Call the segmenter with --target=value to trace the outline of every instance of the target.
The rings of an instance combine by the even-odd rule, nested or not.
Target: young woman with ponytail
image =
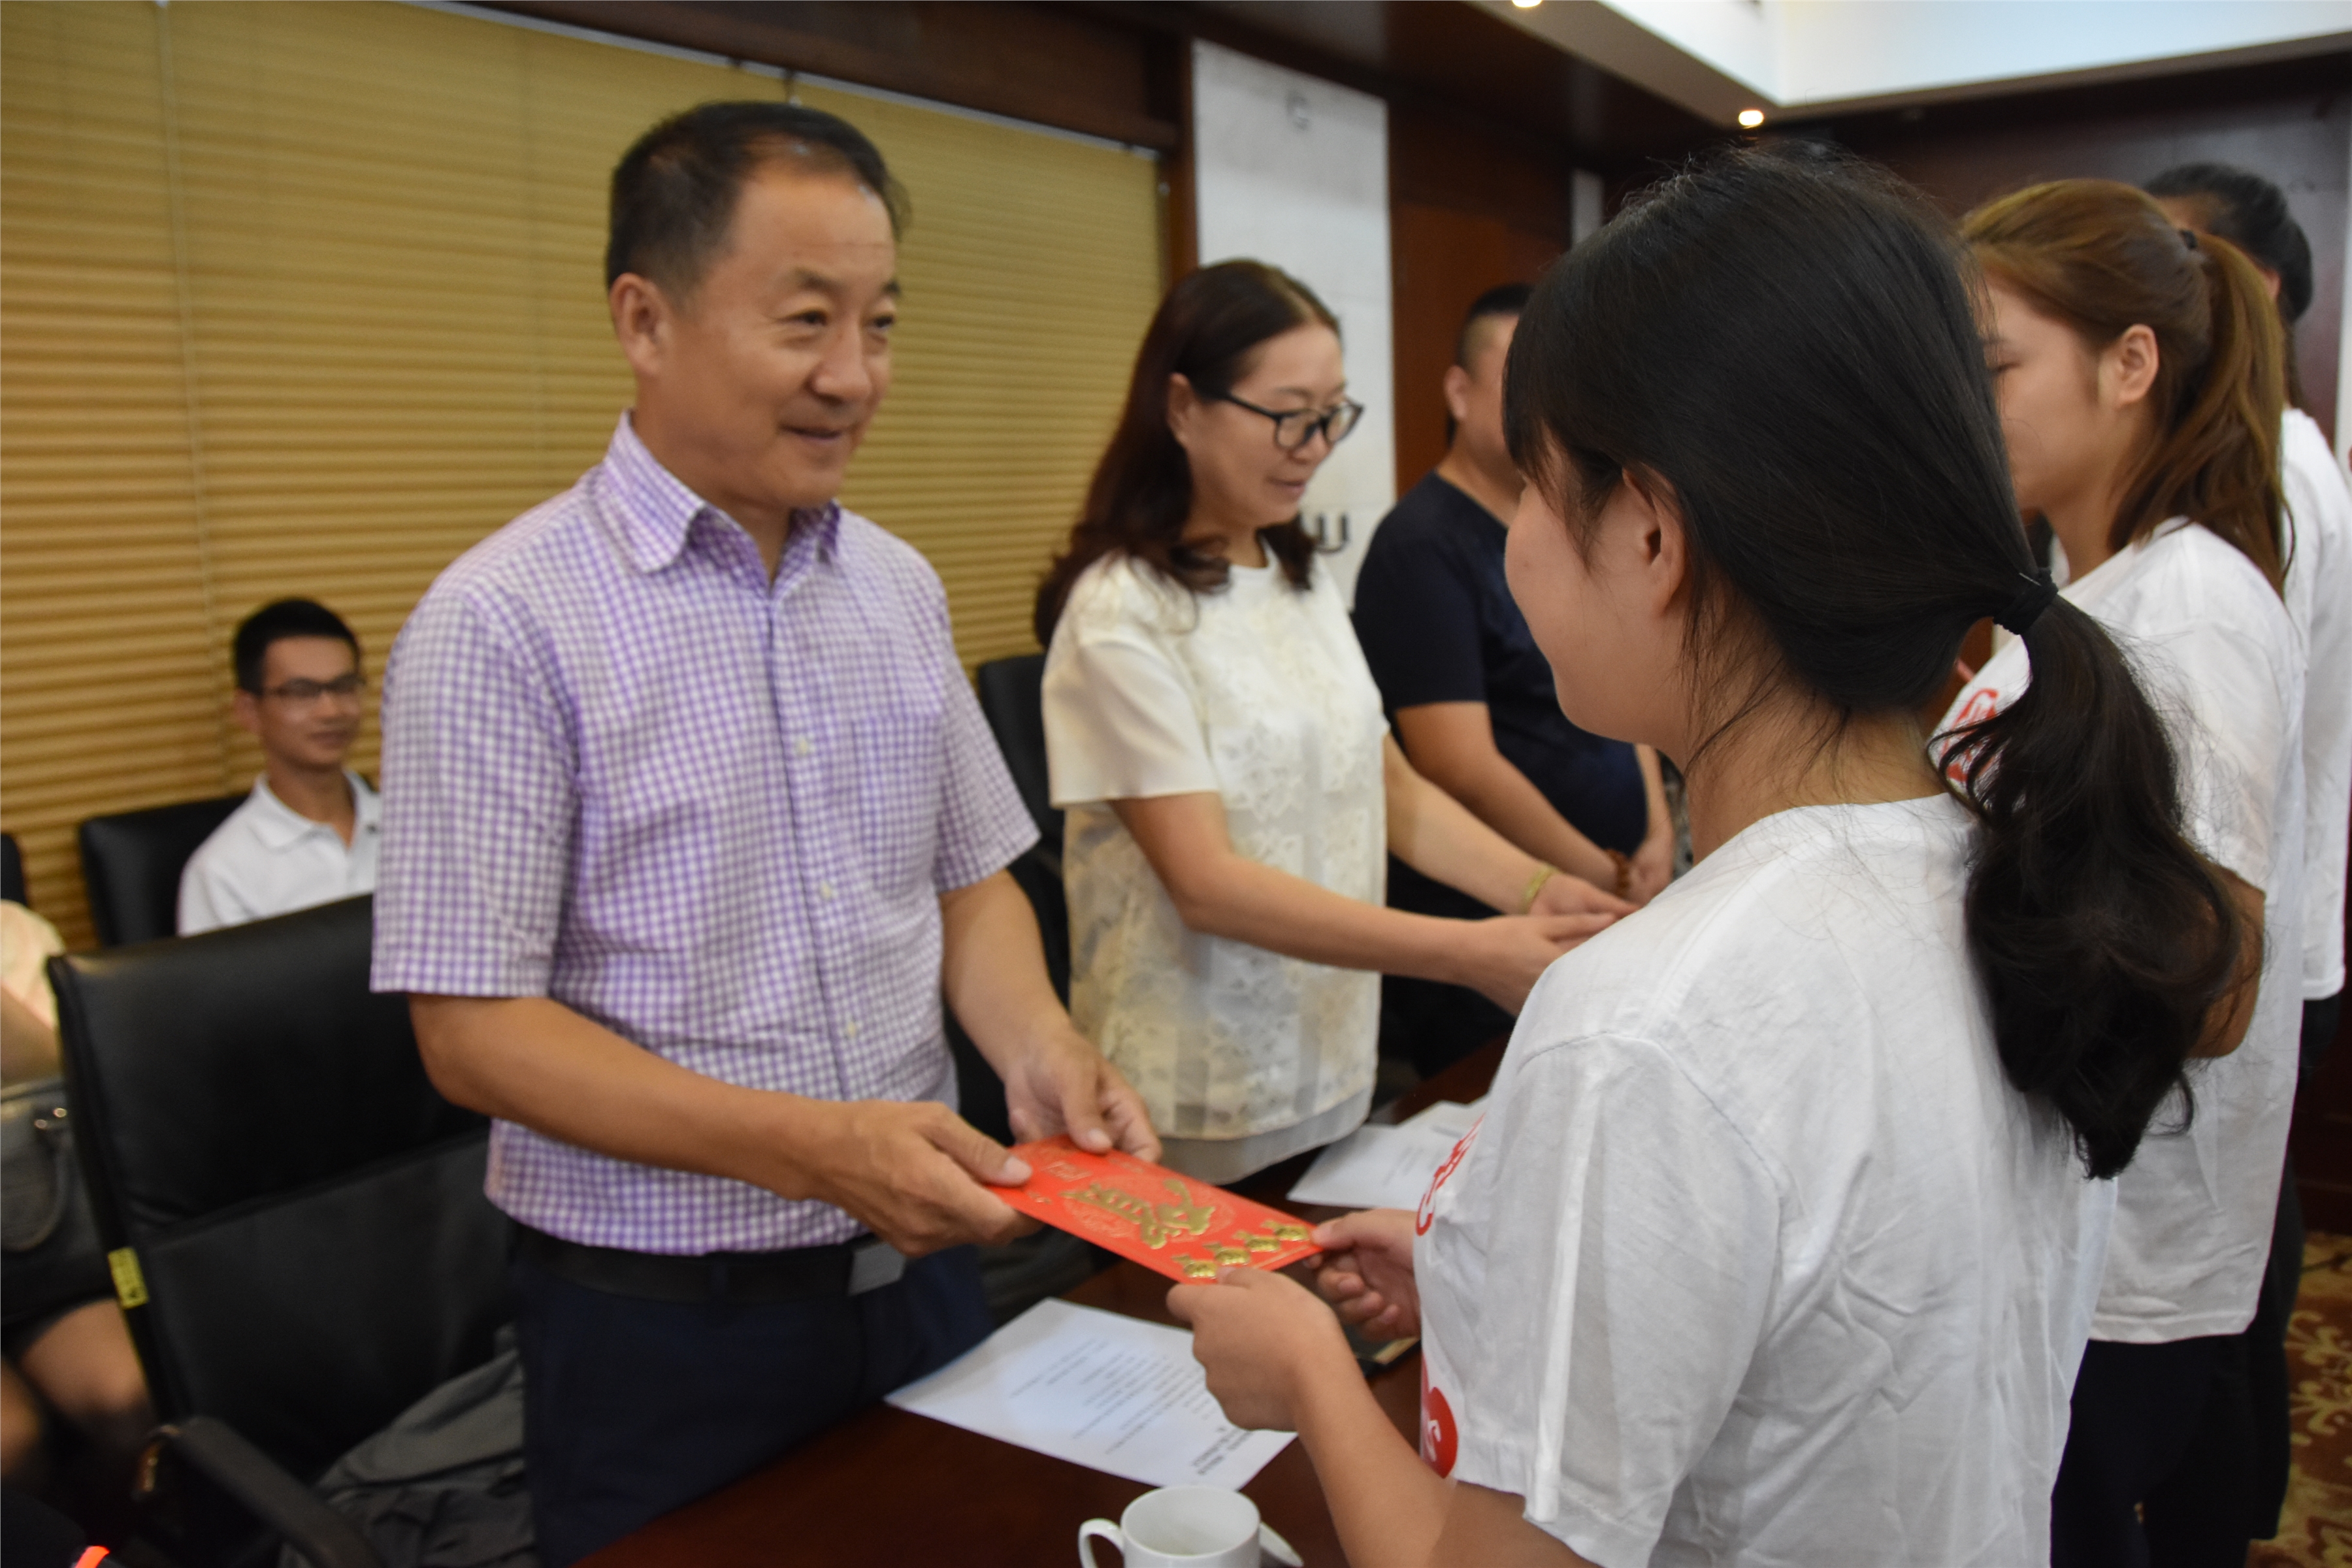
[[[2212,865],[2255,954],[2230,1010],[2246,1019],[2242,1045],[2228,1060],[2200,1065],[2120,1175],[2115,1228],[2053,1505],[2053,1562],[2061,1568],[2095,1564],[2242,1564],[2257,1516],[2247,1339],[2268,1257],[2292,1099],[2300,1006],[2303,848],[2302,652],[2278,591],[2284,567],[2277,440],[2284,391],[2279,324],[2257,271],[2233,245],[2179,229],[2145,194],[2114,182],[2068,181],[2029,188],[1969,214],[1962,231],[1987,280],[1988,347],[2020,510],[2045,518],[2066,557],[2069,619],[2088,616],[2123,645],[2167,718],[2180,766],[2187,835]],[[1952,766],[1997,797],[2016,787],[2011,759],[1986,750],[2029,709],[2058,725],[2095,723],[2095,700],[2050,663],[2046,636],[2031,635],[1991,658],[1954,703]],[[2030,921],[1996,938],[2023,951],[2051,939]],[[2049,993],[2061,1018],[2084,1016],[2084,1001],[2062,986]],[[2095,843],[2128,826],[2093,817],[2080,826]]]
[[[1948,231],[1882,178],[1835,161],[1729,153],[1654,188],[1552,269],[1522,318],[1507,367],[1512,451],[1530,481],[1509,535],[1509,578],[1575,724],[1674,756],[1686,773],[1696,868],[1651,902],[1551,966],[1522,1014],[1482,1121],[1439,1170],[1416,1215],[1378,1210],[1324,1226],[1324,1290],[1352,1321],[1424,1337],[1423,1458],[1393,1436],[1323,1305],[1283,1278],[1241,1270],[1171,1295],[1231,1418],[1301,1434],[1356,1568],[1432,1563],[2020,1565],[2042,1561],[2073,1375],[2091,1323],[2115,1184],[2193,1053],[2227,1048],[2240,919],[2184,832],[2170,739],[2113,640],[2039,574],[2013,503],[1973,307]],[[1976,766],[1948,785],[1915,716],[1984,616],[2021,628],[2043,684],[1977,733]]]
[[[2228,240],[2246,251],[2274,302],[2285,334],[2288,405],[2282,416],[2279,442],[2290,536],[2284,590],[2288,611],[2308,649],[2304,742],[2306,795],[2303,1072],[2307,1077],[2337,1030],[2346,978],[2345,948],[2347,826],[2352,826],[2352,486],[2324,430],[2302,407],[2294,352],[2294,330],[2315,295],[2310,244],[2278,186],[2254,173],[2225,164],[2191,163],[2167,170],[2146,185],[2170,219],[2190,230]]]

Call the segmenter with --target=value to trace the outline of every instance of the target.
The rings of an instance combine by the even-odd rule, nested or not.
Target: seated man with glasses
[[[377,795],[363,779],[342,765],[362,725],[366,685],[357,637],[336,614],[310,599],[286,599],[268,605],[241,623],[233,641],[234,718],[260,741],[266,764],[249,796],[194,853],[182,875],[177,927],[184,935],[250,921],[373,891],[377,876],[380,811]]]

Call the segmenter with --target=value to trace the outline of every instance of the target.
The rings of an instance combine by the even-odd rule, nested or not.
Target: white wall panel
[[[1351,395],[1367,408],[1360,426],[1321,468],[1305,498],[1304,516],[1336,544],[1345,518],[1348,545],[1327,559],[1349,598],[1365,540],[1394,501],[1394,437],[1386,106],[1380,99],[1197,40],[1192,59],[1197,237],[1202,263],[1251,258],[1280,268],[1305,281],[1340,318]]]

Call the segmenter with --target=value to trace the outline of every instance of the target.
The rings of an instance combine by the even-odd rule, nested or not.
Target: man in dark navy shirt
[[[1414,766],[1523,851],[1601,888],[1643,902],[1666,882],[1674,842],[1654,752],[1580,731],[1559,712],[1550,670],[1511,596],[1505,577],[1506,531],[1523,485],[1506,447],[1501,414],[1504,361],[1529,289],[1511,284],[1485,293],[1470,309],[1444,384],[1454,432],[1446,457],[1386,517],[1371,539],[1356,588],[1355,626],[1400,742]],[[1382,1052],[1410,1058],[1425,1077],[1509,1027],[1509,1017],[1478,994],[1462,988],[1391,976],[1383,982]],[[1477,919],[1493,911],[1391,859],[1390,905],[1426,914]]]

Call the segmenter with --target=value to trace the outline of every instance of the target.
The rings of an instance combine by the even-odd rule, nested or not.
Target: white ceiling
[[[2325,52],[2352,47],[2352,0],[1549,0],[1525,10],[1500,0],[1477,0],[1520,28],[1726,126],[1745,108],[1763,109],[1769,117],[1892,107],[2065,83],[2135,77]]]

